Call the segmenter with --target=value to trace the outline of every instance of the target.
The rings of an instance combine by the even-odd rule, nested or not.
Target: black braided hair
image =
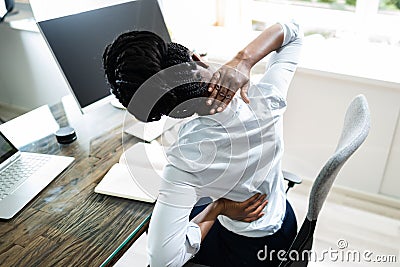
[[[195,69],[195,64],[192,60],[188,49],[180,44],[174,43],[166,43],[157,35],[148,31],[130,31],[120,35],[110,44],[106,48],[103,54],[103,66],[107,80],[111,88],[111,92],[117,97],[123,106],[127,107],[134,95],[142,84],[151,77],[166,68],[183,63],[187,64],[188,68],[181,68],[173,74],[173,79],[179,80],[177,86],[172,87],[162,82],[155,86],[145,87],[149,90],[154,90],[154,92],[145,92],[150,95],[155,94],[161,90],[165,92],[157,102],[151,104],[152,107],[150,112],[141,111],[140,105],[135,106],[134,114],[139,120],[146,121],[152,121],[159,120],[162,115],[166,115],[177,118],[189,117],[195,113],[196,103],[188,100],[201,97],[207,95],[207,88],[205,84],[200,83],[194,79],[193,74],[190,70]],[[141,103],[147,103],[145,98]]]

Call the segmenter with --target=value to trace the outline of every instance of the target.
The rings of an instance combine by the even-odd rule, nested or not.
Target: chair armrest
[[[298,176],[290,172],[286,171],[282,171],[285,181],[286,180],[295,184],[300,184],[302,183],[302,179]]]

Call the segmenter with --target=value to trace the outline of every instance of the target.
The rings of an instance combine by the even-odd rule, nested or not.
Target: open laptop
[[[10,219],[17,213],[32,199],[41,191],[56,177],[73,162],[74,158],[70,157],[23,152],[20,152],[0,131],[0,219]]]

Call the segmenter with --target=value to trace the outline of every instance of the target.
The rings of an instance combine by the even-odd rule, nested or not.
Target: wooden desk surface
[[[6,221],[0,221],[0,266],[99,266],[106,262],[110,265],[121,255],[115,254],[111,262],[107,260],[124,242],[131,238],[130,242],[120,250],[120,254],[124,252],[146,227],[154,205],[135,201],[98,194],[94,192],[94,188],[114,163],[118,162],[120,156],[123,151],[122,138],[125,144],[133,144],[139,140],[133,137],[123,136],[121,129],[125,112],[109,106],[105,111],[99,112],[102,117],[90,118],[84,123],[76,126],[70,123],[76,130],[78,138],[75,142],[69,145],[59,145],[53,135],[25,147],[20,150],[35,152],[71,156],[75,157],[75,161],[19,213],[13,219]],[[62,104],[58,104],[51,109],[61,127],[68,123]]]

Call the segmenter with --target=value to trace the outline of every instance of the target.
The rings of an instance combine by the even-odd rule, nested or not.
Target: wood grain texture
[[[18,214],[13,219],[6,221],[0,221],[0,266],[100,266],[142,223],[148,219],[152,211],[153,205],[146,203],[119,198],[94,193],[94,188],[113,164],[117,162],[123,150],[121,129],[122,121],[121,111],[116,110],[108,120],[115,120],[115,126],[113,130],[102,133],[94,133],[90,136],[79,136],[78,140],[67,146],[58,144],[52,135],[22,148],[26,151],[71,156],[75,157],[73,164],[60,175]],[[52,112],[61,126],[69,124],[60,104],[52,108]],[[131,145],[137,142],[136,138],[124,136],[125,145]],[[101,123],[101,119],[92,123]]]

